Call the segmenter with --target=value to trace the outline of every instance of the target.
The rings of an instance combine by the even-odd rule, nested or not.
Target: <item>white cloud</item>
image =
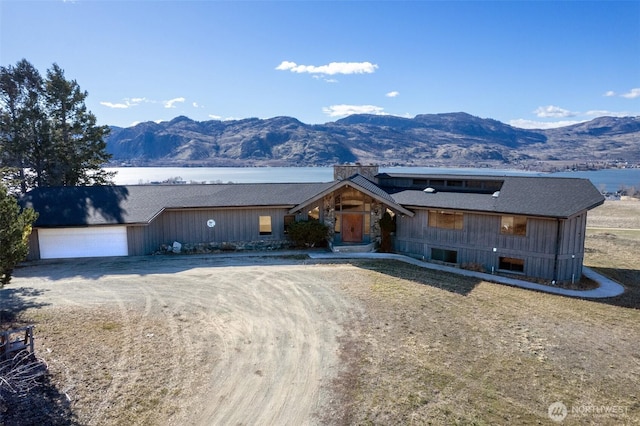
[[[616,92],[610,90],[610,91],[605,92],[603,96],[607,97],[611,97],[616,96]]]
[[[640,113],[635,113],[626,111],[622,111],[614,112],[616,111],[598,110],[591,110],[584,113],[588,116],[599,117],[605,116],[612,117],[631,117],[640,115]]]
[[[177,98],[176,98],[169,100],[163,102],[165,108],[175,108],[175,103],[181,102],[179,103],[185,102],[186,99],[183,97],[179,97]]]
[[[127,109],[138,105],[143,102],[146,103],[152,102],[143,97],[141,98],[125,98],[119,103],[114,103],[105,101],[101,101],[100,104],[109,108],[122,109]]]
[[[130,107],[130,105],[126,103],[115,103],[103,101],[101,101],[100,104],[109,108],[118,109],[126,109]]]
[[[509,120],[509,123],[511,126],[525,129],[548,129],[562,127],[580,123],[581,123],[587,120],[583,120],[573,121],[569,120],[552,122],[544,122],[531,120],[521,119]]]
[[[326,75],[347,74],[369,74],[374,72],[378,67],[378,65],[367,62],[332,62],[326,65],[314,66],[316,65],[299,65],[294,62],[288,61],[284,61],[274,69],[276,70],[289,71],[297,73],[322,74]]]
[[[210,114],[207,116],[213,120],[224,121],[228,121],[241,120],[241,118],[229,117],[223,117],[218,115]]]
[[[393,98],[398,96],[399,94],[399,92],[397,91],[392,91],[390,92],[389,92],[384,96],[388,97]]]
[[[577,115],[577,114],[568,110],[552,105],[542,106],[537,108],[534,112],[538,117],[545,118],[549,117],[558,118],[571,117]]]
[[[354,114],[365,114],[384,115],[388,114],[384,112],[382,107],[371,105],[351,105],[341,104],[339,105],[334,105],[327,107],[323,107],[323,112],[327,115],[331,117],[342,117]]]
[[[620,95],[625,98],[632,99],[640,97],[640,88],[633,88],[627,93]]]

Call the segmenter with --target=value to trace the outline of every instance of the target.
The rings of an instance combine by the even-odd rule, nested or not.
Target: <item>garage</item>
[[[63,228],[38,228],[38,236],[40,255],[41,259],[89,257],[128,256],[127,229],[123,226],[107,226],[103,227]]]

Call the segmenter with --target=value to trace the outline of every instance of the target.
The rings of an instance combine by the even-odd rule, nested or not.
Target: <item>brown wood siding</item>
[[[396,251],[420,258],[429,259],[432,248],[458,251],[458,264],[480,264],[489,272],[493,266],[497,270],[500,257],[510,257],[524,260],[524,274],[549,280],[556,279],[563,281],[571,280],[572,274],[579,277],[579,271],[582,264],[586,215],[582,214],[567,221],[543,218],[527,218],[527,236],[508,235],[500,233],[501,215],[464,212],[464,225],[462,230],[442,229],[428,226],[428,211],[424,209],[417,209],[414,218],[398,217],[398,229],[394,243]],[[556,259],[558,224],[561,228],[560,253]]]
[[[28,240],[28,252],[26,260],[36,260],[40,259],[39,240],[38,233],[38,229],[32,229],[31,233]]]
[[[160,248],[161,244],[171,244],[175,241],[192,244],[212,242],[235,242],[285,239],[284,228],[284,217],[288,212],[288,208],[248,208],[244,209],[200,209],[166,210],[147,226],[130,226],[128,229],[129,255],[143,255],[152,253]],[[272,231],[271,235],[260,235],[259,228],[259,216],[271,216]],[[212,229],[206,225],[209,219],[215,220],[215,225]]]

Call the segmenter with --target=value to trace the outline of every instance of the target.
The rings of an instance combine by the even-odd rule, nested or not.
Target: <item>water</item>
[[[178,178],[183,181],[202,183],[249,183],[272,182],[282,183],[293,182],[327,182],[333,180],[333,167],[249,167],[243,168],[227,167],[217,167],[213,168],[205,167],[125,167],[123,168],[107,168],[108,171],[117,171],[114,182],[119,185],[145,184]],[[531,176],[551,176],[585,178],[590,179],[598,189],[614,192],[622,188],[628,188],[632,187],[640,189],[640,168],[630,169],[612,169],[593,171],[566,172],[547,174],[504,169],[504,170],[481,168],[443,168],[421,167],[381,167],[379,172],[396,173],[451,173],[455,174],[494,175],[516,176],[520,175]]]

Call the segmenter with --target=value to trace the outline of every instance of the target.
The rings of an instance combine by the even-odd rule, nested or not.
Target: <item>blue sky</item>
[[[57,1],[1,0],[0,5],[0,65],[8,66],[25,57],[44,74],[54,61],[89,94],[86,103],[101,124],[128,126],[138,122],[169,120],[181,114],[199,121],[215,119],[267,118],[287,115],[309,124],[331,122],[352,113],[388,114],[407,117],[423,114],[461,111],[521,127],[555,127],[605,116],[640,116],[640,2],[472,1],[379,1],[126,1]]]

